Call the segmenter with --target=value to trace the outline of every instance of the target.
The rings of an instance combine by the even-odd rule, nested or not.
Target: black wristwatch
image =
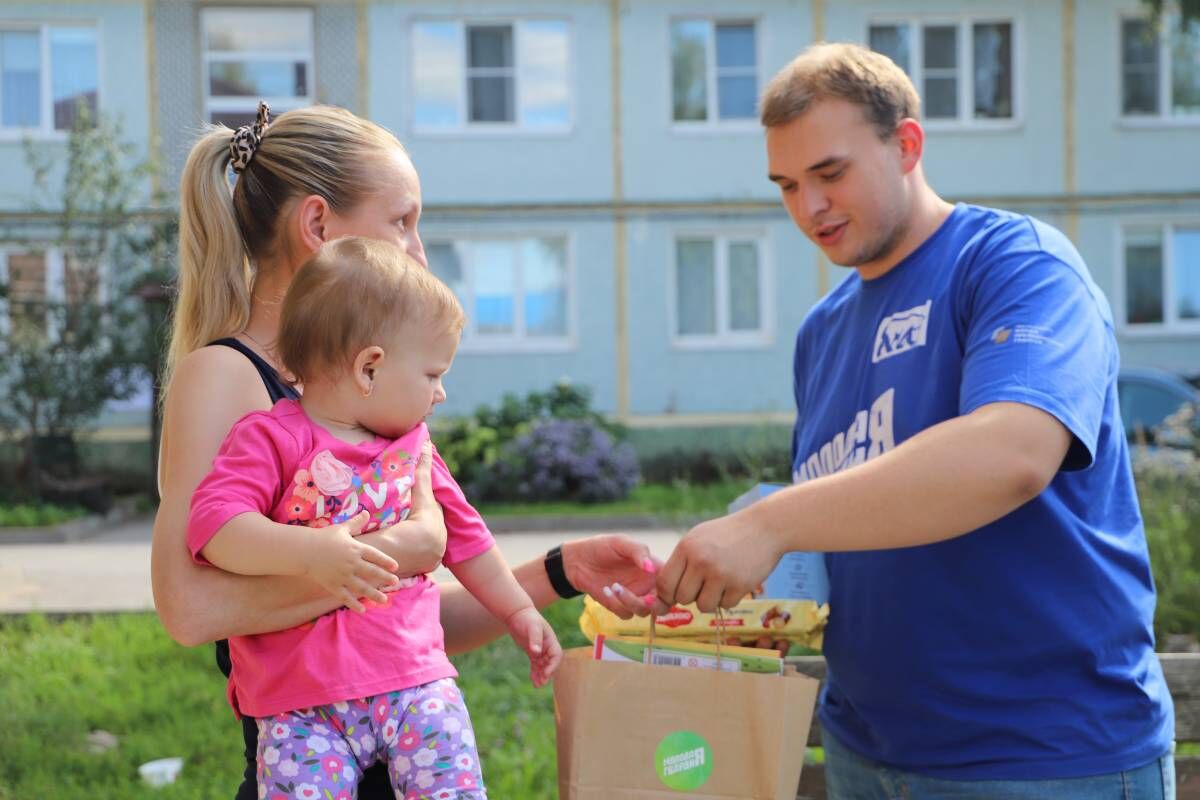
[[[561,544],[554,547],[547,552],[544,561],[545,568],[550,582],[556,593],[563,599],[573,598],[583,594],[568,579],[564,568]]]

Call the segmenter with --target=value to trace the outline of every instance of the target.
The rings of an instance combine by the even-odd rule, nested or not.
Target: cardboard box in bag
[[[560,800],[673,800],[680,798],[743,800],[794,800],[796,794],[819,683],[790,669],[784,676],[593,660],[591,647],[568,650],[554,680]]]

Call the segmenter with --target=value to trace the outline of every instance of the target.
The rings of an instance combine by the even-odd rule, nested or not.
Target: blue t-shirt
[[[812,309],[798,332],[794,365],[798,419],[793,442],[794,481],[800,482],[844,469],[894,448],[926,428],[998,401],[1021,402],[1053,414],[1074,436],[1062,470],[1038,497],[997,521],[949,541],[904,549],[828,554],[831,616],[823,644],[829,671],[820,712],[821,723],[841,742],[868,759],[906,770],[954,779],[1029,779],[1074,777],[1120,771],[1152,761],[1170,750],[1174,713],[1155,651],[1151,626],[1156,596],[1115,391],[1118,357],[1109,307],[1073,246],[1059,231],[1024,215],[960,204],[939,229],[912,254],[880,278],[864,282],[855,271]]]

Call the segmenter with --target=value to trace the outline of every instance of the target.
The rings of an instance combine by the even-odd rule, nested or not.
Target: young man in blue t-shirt
[[[762,105],[770,173],[793,220],[833,263],[855,268],[806,318],[796,338],[794,369],[798,417],[793,440],[794,486],[688,533],[658,576],[659,601],[732,606],[791,550],[827,551],[831,612],[824,643],[829,671],[820,709],[831,798],[1173,798],[1173,709],[1156,656],[1151,628],[1155,598],[1144,535],[1117,405],[1118,356],[1109,307],[1074,247],[1060,232],[1027,216],[940,200],[923,178],[919,99],[908,77],[889,59],[854,45],[816,45],[783,69],[765,90]]]

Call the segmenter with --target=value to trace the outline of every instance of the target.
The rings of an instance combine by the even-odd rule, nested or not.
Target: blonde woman
[[[213,127],[194,144],[182,176],[178,289],[167,361],[159,481],[162,499],[153,529],[152,572],[156,608],[169,635],[185,646],[217,641],[217,662],[226,676],[230,670],[226,637],[284,630],[332,611],[342,605],[313,580],[292,577],[236,575],[194,564],[185,543],[190,496],[210,468],[224,438],[238,418],[298,394],[281,369],[275,349],[281,303],[293,275],[326,241],[354,234],[393,243],[423,265],[426,259],[417,228],[422,208],[419,177],[402,146],[388,131],[341,108],[317,107],[294,110],[271,122],[264,103],[254,124],[236,130]],[[650,557],[647,548],[621,536],[602,536],[566,544],[512,571],[538,608],[585,590],[624,616],[647,609],[637,596],[652,589],[653,577],[642,568]],[[402,577],[430,572],[441,561],[447,531],[431,490],[430,456],[425,452],[417,466],[410,517],[389,528],[360,536],[360,540],[383,551],[399,565],[396,574]],[[472,650],[506,633],[505,627],[460,586],[448,586],[442,593],[441,617],[448,654]],[[236,799],[255,798],[256,721],[242,718],[247,766]],[[358,791],[362,800],[393,797],[385,769],[369,769]],[[615,582],[629,588],[609,595],[602,588]],[[229,170],[236,174],[231,191]]]

